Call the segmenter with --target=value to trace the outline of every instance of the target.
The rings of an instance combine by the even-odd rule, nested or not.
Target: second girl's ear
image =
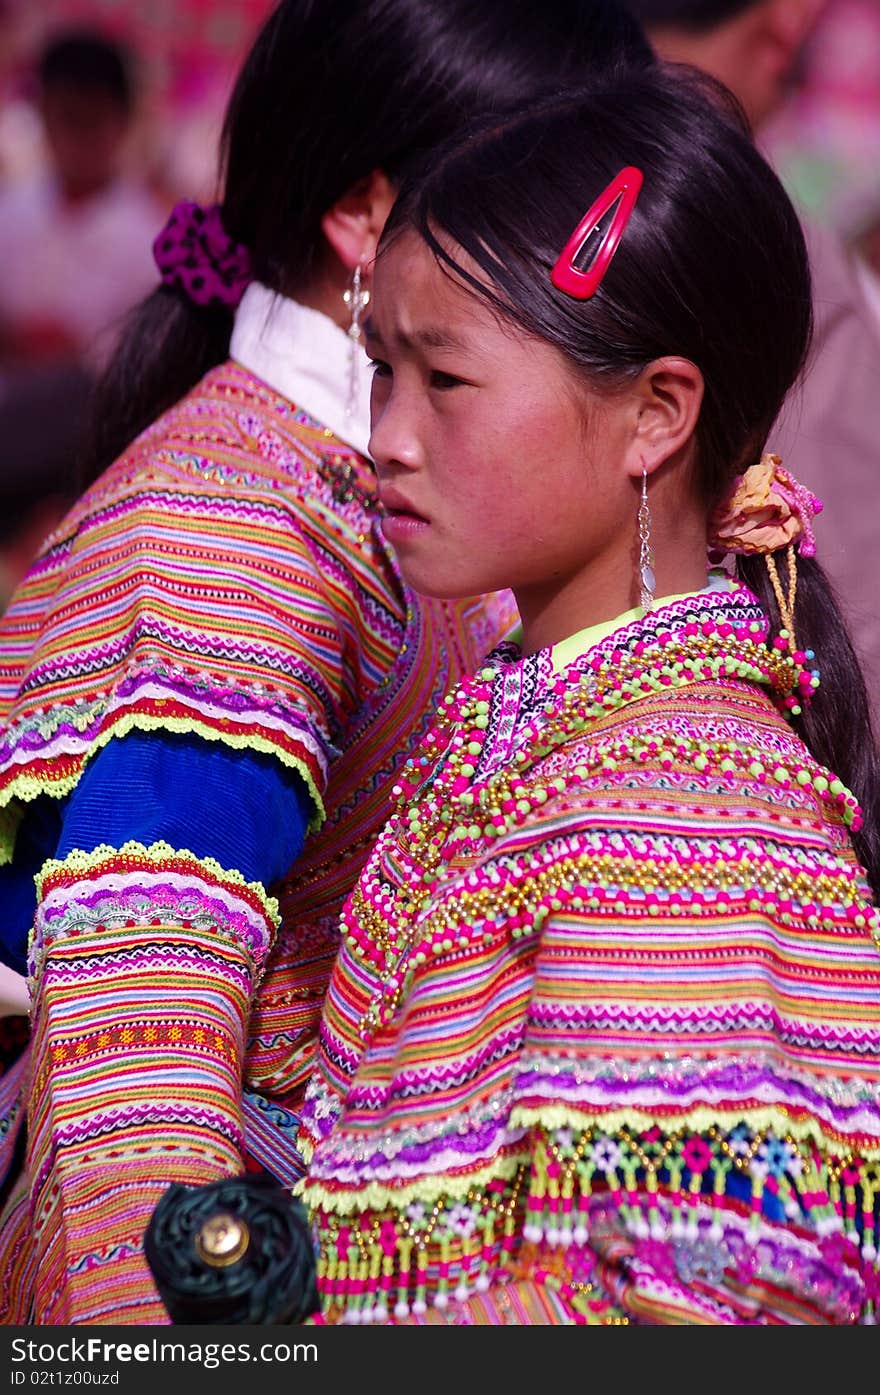
[[[353,271],[358,263],[369,264],[373,260],[379,238],[395,198],[396,190],[385,173],[377,169],[344,194],[321,218],[321,228],[329,244],[348,271]]]
[[[631,439],[626,462],[627,473],[639,477],[644,469],[650,474],[670,458],[686,451],[694,436],[703,400],[704,382],[701,372],[692,361],[682,357],[668,356],[653,361],[646,366],[631,389],[633,414]]]

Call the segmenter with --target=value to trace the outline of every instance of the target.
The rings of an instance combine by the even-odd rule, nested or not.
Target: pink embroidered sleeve
[[[36,1277],[34,1319],[38,1324],[161,1323],[168,1321],[142,1256],[142,1236],[158,1197],[169,1183],[199,1184],[243,1169],[240,1082],[250,999],[277,926],[277,908],[259,885],[163,844],[127,844],[48,863],[38,880],[40,899],[32,946],[33,1044],[28,1158]]]

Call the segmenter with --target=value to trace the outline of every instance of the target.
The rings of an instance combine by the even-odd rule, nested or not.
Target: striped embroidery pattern
[[[266,751],[300,772],[312,791],[318,827],[330,765],[352,737],[372,751],[366,731],[377,729],[376,764],[389,754],[388,704],[402,689],[402,726],[444,687],[459,656],[471,660],[491,646],[513,616],[508,598],[498,616],[474,602],[436,608],[439,624],[422,627],[381,536],[372,467],[323,428],[233,363],[210,372],[193,392],[140,437],[81,500],[49,541],[0,623],[0,806],[46,793],[61,797],[74,787],[87,757],[108,740],[134,728],[192,732],[234,747]],[[6,826],[2,857],[11,857],[14,826]]]
[[[306,779],[316,804],[312,832],[291,875],[272,890],[280,906],[280,929],[273,904],[226,873],[171,850],[102,850],[101,871],[75,857],[45,871],[31,967],[41,997],[33,1068],[44,1092],[30,1143],[40,1280],[39,1321],[115,1320],[120,1306],[151,1322],[158,1303],[140,1253],[140,1234],[159,1185],[239,1171],[250,1140],[282,1174],[301,1165],[291,1140],[288,1157],[267,1124],[295,1109],[313,1058],[320,1009],[336,946],[338,911],[388,810],[393,779],[447,687],[489,650],[516,619],[510,595],[457,602],[424,602],[407,591],[380,529],[372,467],[314,420],[232,362],[212,371],[184,400],[144,433],[79,502],[45,548],[0,623],[0,862],[13,856],[16,825],[25,802],[42,794],[61,798],[75,787],[86,762],[105,743],[134,729],[190,732],[231,747],[269,752]],[[34,1250],[16,1228],[28,1209],[9,1207],[0,1241],[32,1275]],[[250,1111],[251,1141],[241,1122],[241,1085],[269,1101],[269,1114]],[[217,984],[217,1011],[195,1009],[201,986]],[[15,1300],[25,1312],[29,1297],[16,1288]]]
[[[239,1089],[252,986],[277,925],[277,908],[261,887],[184,851],[131,844],[46,864],[32,947],[34,1011],[27,1171],[30,1179],[32,1239],[38,1258],[41,1321],[62,1324],[117,1320],[124,1310],[132,1321],[167,1321],[140,1252],[142,1234],[160,1192],[172,1181],[201,1182],[240,1170],[244,1143]]]
[[[813,760],[755,678],[756,606],[749,593],[716,594],[661,608],[558,676],[546,654],[523,660],[505,649],[443,706],[417,756],[398,779],[399,803],[343,912],[343,946],[325,1006],[319,1062],[304,1109],[301,1143],[310,1159],[304,1189],[321,1231],[328,1319],[385,1321],[384,1283],[401,1317],[422,1303],[459,1301],[515,1269],[528,1245],[537,1246],[534,1264],[557,1273],[609,1320],[663,1321],[663,1303],[689,1321],[872,1321],[877,1294],[876,1237],[880,1155],[880,920],[847,834],[860,812],[842,784]],[[669,657],[695,625],[712,661],[678,668]],[[699,1311],[687,1298],[685,1269],[700,1270],[702,1253],[715,1278]],[[641,668],[627,689],[621,679],[633,654]],[[782,681],[770,659],[765,682]],[[740,1251],[758,1245],[751,1268]]]
[[[210,372],[186,399],[145,432],[75,507],[37,561],[0,624],[0,862],[11,858],[21,803],[42,793],[61,797],[74,787],[86,761],[107,741],[133,730],[190,731],[233,747],[268,751],[304,776],[315,798],[314,830],[289,877],[273,889],[282,907],[282,927],[251,1022],[248,1080],[255,1090],[296,1099],[311,1067],[320,1008],[335,953],[339,910],[388,811],[392,781],[450,682],[474,666],[516,620],[510,594],[452,602],[425,601],[408,592],[380,530],[372,467],[320,425],[238,366],[231,362]]]

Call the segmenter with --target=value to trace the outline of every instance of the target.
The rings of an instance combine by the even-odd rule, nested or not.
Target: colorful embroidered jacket
[[[284,1136],[312,1061],[320,1007],[336,946],[339,909],[388,810],[393,776],[446,688],[493,646],[514,619],[509,596],[464,603],[422,603],[407,591],[382,536],[370,463],[238,365],[221,365],[137,441],[77,504],[33,567],[0,625],[0,801],[5,815],[0,861],[16,859],[16,828],[40,802],[64,809],[109,742],[122,749],[151,732],[295,772],[310,793],[311,835],[289,874],[267,890],[227,857],[196,856],[185,847],[128,842],[70,853],[42,867],[32,947],[32,1050],[2,1086],[7,1118],[21,1120],[19,1082],[28,1086],[27,1169],[0,1226],[0,1308],[7,1322],[167,1322],[143,1261],[140,1237],[157,1199],[169,1182],[198,1182],[241,1171],[246,1150],[285,1175]],[[235,847],[236,773],[228,760],[229,787],[213,813],[217,846]],[[191,793],[171,782],[163,798],[171,804]],[[16,1127],[3,1135],[4,1162],[12,1156]]]
[[[323,1321],[746,1324],[871,1322],[878,1294],[877,1233],[880,1184],[880,957],[877,914],[848,832],[861,815],[835,775],[817,765],[779,710],[799,678],[793,657],[765,644],[767,625],[753,595],[740,590],[678,599],[625,626],[557,673],[551,650],[523,659],[508,644],[446,699],[418,754],[398,782],[398,805],[343,912],[343,944],[326,999],[319,1058],[303,1112],[302,1136],[310,1162],[301,1190],[319,1235]]]

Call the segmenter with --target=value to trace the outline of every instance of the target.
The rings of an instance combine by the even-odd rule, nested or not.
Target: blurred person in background
[[[813,275],[815,329],[811,360],[802,382],[790,395],[770,436],[770,446],[814,493],[831,501],[818,522],[819,557],[837,591],[866,675],[872,702],[875,738],[880,727],[880,530],[876,503],[880,486],[880,328],[854,259],[834,233],[802,215]],[[801,56],[827,6],[827,0],[625,0],[631,13],[641,22],[659,57],[704,69],[726,84],[740,101],[758,139],[791,90]],[[767,353],[773,352],[773,326],[768,324]]]
[[[151,246],[164,214],[145,186],[121,174],[121,159],[132,116],[134,94],[127,56],[117,44],[95,32],[80,30],[55,33],[47,41],[37,61],[38,102],[49,166],[8,179],[0,189],[0,506],[0,608],[76,492],[78,460],[90,389],[111,350],[121,317],[147,292],[156,278]]]
[[[401,178],[472,116],[654,56],[637,25],[614,0],[281,0],[247,55],[226,112],[220,203],[179,202],[154,245],[162,283],[132,315],[99,388],[88,468],[94,483],[68,513],[16,592],[0,625],[0,896],[3,960],[31,977],[31,1046],[7,1070],[0,1165],[26,1161],[0,1222],[0,1321],[48,1324],[167,1322],[142,1254],[145,1225],[165,1188],[263,1168],[288,1186],[302,1167],[295,1146],[298,1104],[312,1063],[322,1002],[339,939],[339,911],[390,808],[395,775],[439,700],[516,621],[510,593],[452,601],[424,600],[406,585],[383,534],[374,467],[367,453],[371,369],[360,340],[376,245]],[[437,373],[430,390],[440,405],[450,385]]]
[[[133,113],[134,93],[129,58],[117,43],[96,32],[75,29],[50,35],[37,61],[38,99],[50,167],[9,183],[0,194],[0,352],[5,363],[36,363],[63,356],[79,356],[103,366],[122,316],[151,289],[155,276],[151,248],[164,214],[146,187],[121,172],[122,157]]]

